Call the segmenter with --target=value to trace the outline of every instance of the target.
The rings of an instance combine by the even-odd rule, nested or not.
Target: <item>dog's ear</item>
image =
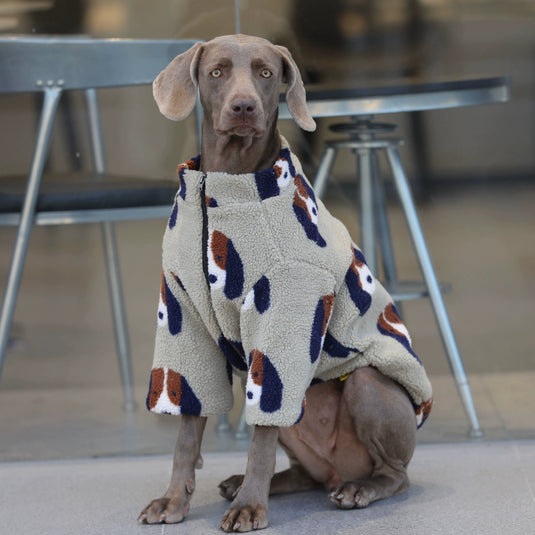
[[[285,80],[287,84],[286,97],[287,104],[290,112],[297,123],[301,128],[307,131],[314,131],[316,128],[316,124],[309,112],[306,103],[306,93],[299,70],[288,49],[282,46],[276,45],[275,47],[282,57],[285,69]]]
[[[193,47],[184,53],[175,57],[153,82],[153,95],[160,111],[163,115],[172,120],[178,121],[187,117],[191,112],[195,106],[197,95],[197,70],[203,48],[203,43],[196,43]]]

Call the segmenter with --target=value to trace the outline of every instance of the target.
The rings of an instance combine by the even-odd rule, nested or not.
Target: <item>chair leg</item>
[[[327,143],[319,164],[315,179],[313,184],[313,188],[317,197],[322,198],[329,177],[333,166],[336,154],[336,149],[329,145]]]
[[[6,284],[5,292],[0,313],[0,377],[1,374],[15,308],[19,288],[35,213],[35,209],[44,166],[46,159],[53,124],[59,100],[61,96],[61,90],[57,88],[51,88],[46,91],[37,136],[21,217],[17,233],[11,264]]]
[[[358,162],[359,190],[360,245],[368,266],[375,277],[377,275],[377,257],[376,253],[374,201],[373,175],[371,150],[366,147],[362,147],[355,150]]]
[[[448,315],[419,221],[408,182],[404,172],[396,146],[388,146],[386,150],[388,159],[393,175],[395,186],[400,199],[424,280],[426,284],[439,329],[458,391],[471,427],[470,433],[471,437],[479,437],[483,434],[480,428],[469,385]]]
[[[133,385],[129,338],[121,281],[114,225],[110,222],[103,222],[101,227],[108,280],[117,351],[120,372],[124,395],[124,404],[125,410],[135,410],[135,402]]]

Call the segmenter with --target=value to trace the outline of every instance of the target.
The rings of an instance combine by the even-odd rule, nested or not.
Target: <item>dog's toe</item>
[[[241,487],[244,477],[243,475],[233,475],[219,484],[218,488],[221,496],[230,501],[233,500],[237,493]]]

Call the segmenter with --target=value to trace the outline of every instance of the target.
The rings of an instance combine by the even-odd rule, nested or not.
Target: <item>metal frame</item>
[[[135,407],[128,330],[121,281],[116,239],[113,222],[125,220],[166,217],[169,211],[169,206],[121,208],[102,210],[67,210],[59,212],[35,212],[53,125],[59,101],[65,90],[83,90],[86,98],[94,170],[99,175],[105,175],[106,168],[96,89],[151,84],[155,77],[175,56],[188,50],[196,41],[190,40],[150,40],[20,37],[1,37],[0,42],[0,94],[27,92],[44,92],[44,100],[22,211],[18,213],[0,215],[0,225],[17,225],[18,229],[0,315],[0,375],[4,360],[32,226],[38,225],[100,222],[109,287],[118,358],[126,409]],[[196,105],[196,123],[200,140],[200,106]]]

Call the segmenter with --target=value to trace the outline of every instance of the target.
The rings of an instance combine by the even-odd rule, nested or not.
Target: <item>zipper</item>
[[[202,252],[203,270],[209,290],[210,288],[208,265],[208,220],[206,198],[206,175],[202,174],[199,186],[202,217]]]

